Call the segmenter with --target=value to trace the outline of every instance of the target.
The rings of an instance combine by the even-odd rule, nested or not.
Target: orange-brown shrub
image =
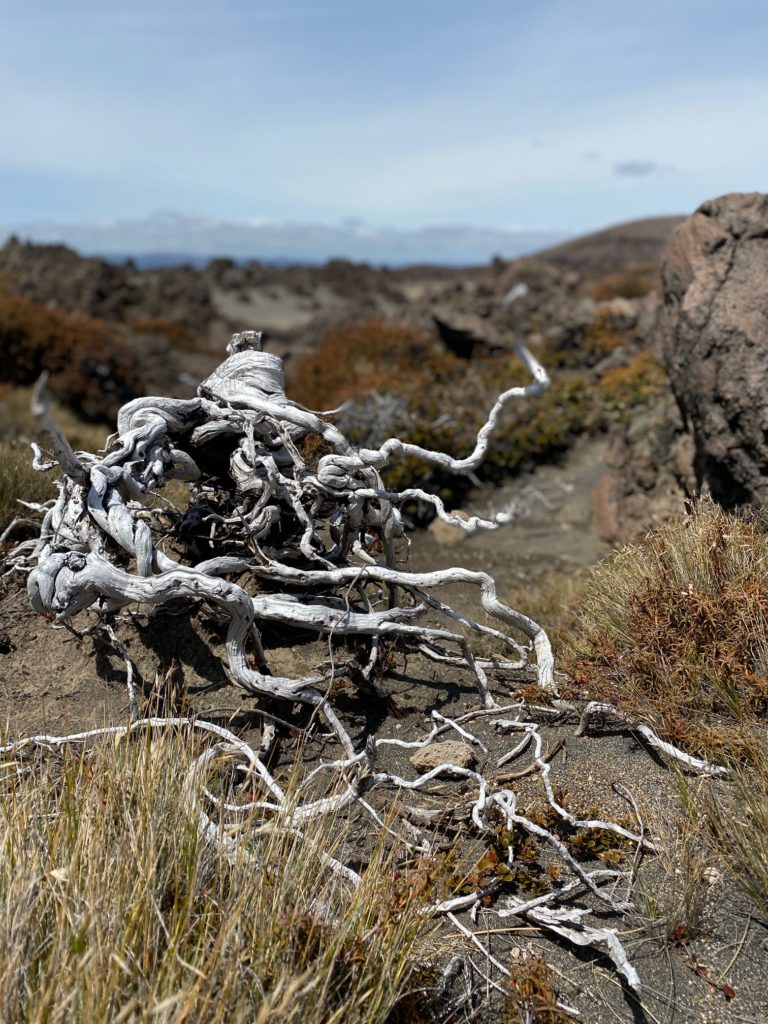
[[[660,278],[660,270],[658,264],[638,264],[619,272],[605,276],[594,283],[590,290],[591,297],[599,302],[606,301],[619,297],[630,299],[642,297],[659,288]]]
[[[139,334],[159,335],[167,340],[171,347],[184,350],[185,349],[205,347],[202,339],[196,337],[188,326],[180,322],[156,317],[141,320],[131,324],[132,330]]]
[[[391,325],[381,321],[368,321],[349,325],[326,334],[319,347],[303,360],[292,379],[291,396],[309,408],[319,409],[335,407],[350,398],[358,398],[371,391],[381,392],[388,391],[416,393],[435,376],[431,372],[437,363],[444,376],[455,359],[449,352],[442,352],[428,335],[411,328]]]
[[[379,445],[395,431],[400,438],[427,449],[444,451],[458,457],[471,453],[477,436],[501,390],[530,381],[530,376],[514,353],[502,353],[466,361],[446,349],[439,341],[413,329],[371,321],[329,333],[319,347],[298,369],[290,395],[312,408],[330,408],[349,398],[362,400],[372,392],[401,398],[405,411],[393,428],[378,422],[372,432],[366,432],[366,419],[352,410],[343,414],[338,422],[355,444]],[[541,458],[551,457],[567,447],[588,421],[589,397],[585,382],[563,375],[544,395],[509,404],[478,474],[482,479],[498,481]],[[449,504],[458,503],[472,485],[469,477],[453,475],[438,467],[411,456],[397,459],[385,473],[386,485],[399,489],[417,485],[438,494]]]
[[[45,368],[53,375],[52,386],[60,399],[88,420],[112,419],[120,405],[143,392],[143,384],[138,357],[103,321],[71,316],[16,296],[0,296],[0,381],[21,386],[32,384]]]
[[[565,665],[590,697],[617,702],[621,708],[650,722],[666,736],[693,753],[711,757],[723,752],[744,756],[754,724],[768,718],[768,542],[763,525],[754,514],[729,515],[712,502],[704,499],[684,518],[661,527],[640,545],[629,546],[595,568],[580,598],[577,627],[566,643]]]

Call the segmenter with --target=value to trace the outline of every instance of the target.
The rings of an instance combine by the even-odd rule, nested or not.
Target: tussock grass
[[[28,445],[0,441],[0,533],[15,517],[25,517],[32,514],[19,503],[18,498],[32,502],[43,502],[56,496],[53,475],[36,472],[32,467],[32,452]]]
[[[622,709],[641,718],[688,752],[712,759],[724,755],[747,757],[754,746],[749,735],[754,723],[765,722],[768,705],[768,542],[762,524],[754,514],[729,515],[709,500],[702,500],[682,519],[660,528],[641,544],[628,547],[595,568],[581,597],[577,626],[566,645],[566,661],[569,669],[592,697],[617,702]]]
[[[0,778],[0,1020],[44,1022],[84,1021],[285,1022],[377,1022],[419,1019],[414,953],[428,926],[414,904],[394,902],[391,889],[392,868],[382,848],[377,850],[359,888],[327,870],[318,854],[339,849],[351,839],[349,822],[314,821],[303,836],[275,831],[256,818],[246,818],[241,834],[253,857],[227,854],[202,836],[183,792],[183,779],[197,752],[191,739],[171,733],[102,743],[87,752],[72,750],[2,764]],[[414,1012],[404,1017],[406,1003]]]
[[[0,438],[7,441],[18,440],[27,442],[34,439],[42,443],[45,439],[41,434],[36,420],[31,411],[32,387],[14,387],[0,384]],[[103,448],[108,435],[113,428],[103,425],[84,422],[77,414],[56,400],[54,394],[51,404],[51,410],[56,421],[61,427],[75,450],[97,451]]]
[[[756,513],[728,514],[710,500],[701,500],[685,518],[668,524],[637,545],[626,548],[594,569],[580,600],[577,629],[566,640],[569,668],[592,697],[612,701],[690,752],[723,764],[729,771],[724,781],[697,780],[680,775],[682,830],[670,847],[673,858],[666,875],[676,881],[652,914],[664,922],[669,936],[691,937],[700,927],[705,889],[704,870],[714,859],[724,865],[762,915],[768,920],[768,668],[768,540],[763,519]]]
[[[658,855],[652,871],[640,874],[641,883],[637,894],[639,906],[645,918],[648,933],[661,941],[675,944],[692,940],[704,932],[710,882],[708,874],[714,861],[709,835],[700,818],[698,804],[705,787],[711,783],[709,779],[692,778],[690,784],[683,774],[678,773],[679,800],[659,808],[653,815],[649,824],[658,843]]]
[[[766,921],[768,921],[768,751],[765,744],[768,739],[765,731],[753,730],[749,764],[731,758],[726,762],[730,770],[728,785],[692,792],[698,818],[727,868]]]

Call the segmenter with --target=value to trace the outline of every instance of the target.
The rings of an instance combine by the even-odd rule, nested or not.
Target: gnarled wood
[[[549,384],[544,368],[522,347],[518,351],[534,377],[531,385],[506,390],[496,402],[470,456],[459,460],[391,437],[378,449],[355,449],[331,422],[286,397],[281,359],[261,351],[257,332],[234,335],[225,360],[201,385],[191,401],[149,396],[129,403],[119,411],[116,431],[102,454],[74,453],[48,412],[44,378],[35,390],[34,411],[53,440],[52,460],[65,472],[57,502],[46,511],[38,545],[25,555],[30,601],[36,610],[65,621],[88,608],[103,612],[138,602],[158,605],[177,599],[201,602],[229,620],[227,639],[228,668],[234,682],[253,694],[321,705],[328,674],[311,672],[293,680],[249,667],[247,646],[254,644],[261,662],[258,621],[266,620],[330,635],[370,636],[374,661],[379,636],[393,635],[434,656],[462,660],[475,677],[484,699],[490,704],[483,660],[474,658],[464,635],[452,629],[412,625],[424,605],[476,632],[492,633],[512,650],[518,667],[528,653],[508,631],[510,627],[527,637],[535,657],[539,684],[552,687],[553,669],[549,640],[541,626],[498,600],[491,576],[458,568],[415,574],[397,566],[397,548],[405,534],[398,505],[417,496],[432,503],[438,515],[468,532],[499,526],[505,519],[460,518],[447,513],[438,497],[414,488],[399,492],[384,487],[380,473],[397,456],[415,456],[460,473],[472,471],[482,461],[504,405],[515,398],[536,394]],[[179,537],[193,537],[188,558],[171,556],[156,545],[146,498],[173,478],[191,484],[191,506],[175,523]],[[483,609],[502,626],[498,630],[457,615],[429,593],[451,582],[478,587]],[[325,450],[313,468],[302,454],[302,443],[314,436]],[[247,572],[265,591],[253,598],[233,579]],[[194,546],[205,549],[213,556],[200,561]],[[305,588],[307,599],[296,598],[295,588]],[[275,586],[291,588],[292,594],[275,592]]]

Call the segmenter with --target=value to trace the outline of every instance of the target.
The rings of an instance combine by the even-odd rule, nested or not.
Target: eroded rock
[[[768,502],[768,249],[768,196],[760,193],[728,195],[706,202],[674,232],[662,272],[664,294],[658,324],[674,394],[694,438],[696,481],[726,507]]]

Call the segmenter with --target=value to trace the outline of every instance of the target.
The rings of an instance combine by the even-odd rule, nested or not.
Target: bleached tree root
[[[514,792],[480,772],[445,763],[411,780],[380,766],[387,746],[421,747],[448,730],[484,752],[486,747],[467,726],[476,716],[520,710],[521,704],[497,708],[488,675],[503,676],[532,664],[539,686],[555,694],[552,652],[547,634],[538,623],[499,600],[492,576],[458,567],[414,574],[404,566],[407,544],[400,507],[414,498],[431,503],[438,516],[467,532],[498,528],[510,515],[462,517],[447,512],[439,498],[414,488],[398,492],[386,487],[381,475],[394,458],[415,457],[458,473],[471,473],[483,460],[506,404],[537,394],[549,385],[545,370],[522,346],[518,352],[533,377],[530,385],[508,389],[497,399],[471,453],[462,460],[392,438],[377,449],[355,449],[332,423],[286,398],[280,359],[262,352],[258,334],[234,335],[226,361],[201,385],[194,399],[143,398],[125,405],[103,453],[74,452],[48,411],[44,379],[36,388],[33,407],[51,439],[51,452],[34,451],[37,470],[62,469],[58,498],[45,508],[39,540],[18,546],[10,564],[26,572],[29,599],[36,612],[66,624],[86,611],[102,618],[130,605],[162,606],[179,600],[226,625],[226,669],[233,683],[252,696],[308,705],[326,719],[343,753],[309,772],[289,800],[256,751],[222,726],[189,718],[136,718],[131,724],[71,735],[27,737],[0,749],[6,757],[21,758],[28,750],[130,735],[139,729],[190,729],[206,737],[211,745],[195,760],[184,780],[184,797],[204,836],[227,855],[258,858],[258,836],[277,827],[299,837],[318,818],[356,807],[405,851],[429,854],[434,819],[428,810],[397,802],[405,794],[419,794],[447,771],[475,790],[467,825],[480,837],[488,834],[495,819],[534,838],[559,862],[567,880],[545,898],[508,903],[499,913],[519,915],[577,944],[593,944],[606,951],[631,986],[637,982],[616,935],[585,923],[590,908],[558,908],[561,897],[582,895],[618,916],[627,912],[631,901],[616,899],[605,882],[631,882],[625,871],[585,871],[555,834],[520,813]],[[358,751],[327,696],[335,677],[344,672],[373,689],[382,646],[389,642],[440,663],[467,670],[485,706],[456,720],[433,712],[431,730],[416,742],[368,736]],[[258,626],[267,622],[326,637],[330,667],[311,665],[295,678],[272,673]],[[551,807],[575,829],[608,829],[640,851],[653,848],[645,836],[609,822],[576,819],[555,797],[537,724],[514,720],[512,731],[523,732]],[[217,796],[205,780],[225,763],[254,785],[245,804],[233,796]],[[457,583],[476,591],[486,622],[458,613],[434,593]],[[186,510],[157,510],[146,502],[171,479],[188,483],[191,502]],[[482,894],[471,892],[429,907],[431,915],[478,909]],[[347,636],[362,638],[364,652],[358,665],[348,666],[333,645]],[[402,812],[385,820],[367,797],[375,790],[388,792]],[[113,627],[109,638],[126,664],[130,702],[135,713],[134,666]],[[479,658],[472,649],[472,637],[490,638],[504,655]],[[327,854],[327,866],[350,885],[360,881],[356,871]],[[263,731],[262,751],[275,741],[271,726]],[[526,748],[519,743],[508,759],[520,757]]]
[[[334,637],[357,635],[369,638],[372,668],[380,638],[389,636],[465,666],[470,670],[487,705],[491,705],[486,673],[489,662],[473,656],[464,631],[413,624],[426,607],[466,631],[491,635],[511,652],[510,667],[521,668],[533,652],[539,685],[553,688],[552,654],[546,632],[528,617],[499,601],[491,576],[458,568],[417,574],[395,566],[404,532],[398,505],[415,497],[412,491],[395,492],[383,486],[380,473],[395,456],[416,456],[457,472],[471,472],[483,458],[504,406],[515,398],[538,394],[549,383],[543,369],[523,347],[519,353],[533,375],[533,384],[506,390],[495,404],[471,454],[462,460],[391,438],[377,450],[355,450],[334,425],[285,397],[280,360],[261,351],[258,334],[234,335],[227,359],[200,387],[195,399],[145,398],[129,403],[119,413],[116,433],[98,456],[73,450],[48,411],[44,377],[35,389],[33,408],[52,443],[50,459],[36,449],[35,466],[43,472],[57,464],[64,473],[58,499],[46,510],[38,543],[17,553],[15,568],[27,568],[29,598],[36,611],[66,621],[88,608],[103,614],[133,603],[161,605],[180,599],[209,608],[229,622],[226,644],[230,676],[251,694],[323,706],[329,675],[314,672],[292,679],[270,674],[260,647],[258,622],[268,620]],[[192,501],[186,512],[172,517],[172,529],[192,550],[174,557],[156,543],[160,513],[145,506],[146,497],[174,478],[192,484]],[[457,582],[478,588],[483,611],[502,626],[497,629],[456,614],[432,595],[432,590]],[[451,516],[433,496],[436,513],[468,532],[497,526],[502,522]],[[326,451],[310,469],[300,446],[313,437]],[[263,591],[251,597],[235,578],[249,575]],[[259,671],[249,666],[248,647],[255,647]],[[203,468],[216,461],[216,475]]]
[[[728,771],[725,767],[714,764],[688,754],[673,744],[663,740],[649,725],[621,711],[614,705],[606,702],[592,701],[585,706],[581,713],[579,723],[574,735],[578,736],[585,735],[593,717],[606,717],[619,722],[632,731],[637,732],[651,747],[692,771],[707,775],[727,775]]]
[[[634,908],[629,900],[617,900],[609,889],[619,882],[632,882],[640,850],[654,848],[643,836],[606,821],[573,821],[577,827],[607,829],[636,844],[636,857],[630,870],[608,868],[586,871],[552,832],[518,812],[516,795],[510,789],[497,789],[480,773],[447,762],[411,780],[391,772],[371,770],[388,746],[420,748],[434,741],[439,729],[451,729],[479,742],[456,721],[434,712],[432,730],[417,741],[369,737],[364,750],[349,757],[321,764],[303,778],[294,793],[287,795],[264,764],[257,751],[226,728],[207,721],[185,717],[142,719],[125,726],[105,727],[67,735],[44,734],[22,738],[0,747],[4,762],[21,761],[39,748],[53,750],[73,744],[87,744],[103,738],[125,738],[145,730],[182,730],[198,734],[211,743],[192,763],[182,783],[182,800],[195,819],[201,836],[228,858],[246,858],[259,866],[258,841],[278,830],[302,839],[307,825],[323,816],[333,816],[355,804],[372,818],[378,831],[386,831],[400,848],[429,856],[433,849],[427,832],[416,828],[417,845],[402,835],[396,825],[409,823],[408,807],[394,800],[397,813],[385,823],[365,797],[377,789],[417,793],[445,774],[474,783],[478,790],[471,804],[470,822],[479,837],[491,831],[490,816],[496,811],[511,831],[520,829],[552,848],[565,874],[555,890],[527,899],[511,895],[504,896],[500,905],[484,912],[503,918],[520,917],[577,946],[590,946],[606,954],[632,989],[639,992],[640,982],[615,929],[588,923],[592,908],[572,905],[580,893],[588,894],[619,917]],[[484,893],[478,890],[425,906],[425,915],[446,916],[493,960],[481,941],[455,918],[455,913],[478,910]],[[227,763],[254,787],[238,787],[239,799],[214,795],[207,783],[208,776]],[[337,857],[320,852],[324,866],[354,887],[362,877]],[[323,773],[328,775],[329,796],[302,799]],[[537,726],[525,723],[538,750],[541,744]],[[549,801],[563,816],[567,814],[547,788]],[[433,823],[424,823],[431,832]]]

